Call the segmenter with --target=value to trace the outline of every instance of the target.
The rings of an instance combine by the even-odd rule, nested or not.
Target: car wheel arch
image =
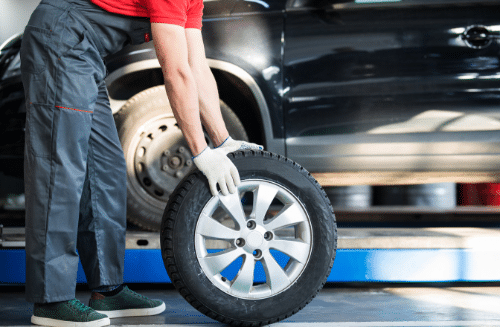
[[[257,126],[253,125],[251,129],[258,130],[251,135],[250,140],[256,142],[260,142],[268,148],[266,141],[272,139],[273,135],[270,111],[265,98],[261,89],[253,77],[246,71],[234,64],[228,62],[212,59],[207,59],[219,85],[222,78],[232,84],[235,80],[239,81],[237,87],[246,89],[240,89],[241,93],[248,93],[252,95],[244,100],[250,100],[251,104],[247,104],[248,107],[240,109],[235,108],[235,112],[240,118],[242,122],[248,130],[247,124],[258,122]],[[106,83],[108,87],[110,104],[113,114],[116,114],[128,100],[136,94],[146,89],[161,84],[141,84],[140,89],[135,89],[132,93],[127,95],[127,99],[119,98],[115,98],[113,90],[118,88],[121,82],[121,79],[132,74],[159,72],[161,75],[161,69],[157,59],[149,59],[124,65],[110,73],[106,79]],[[251,122],[244,118],[245,109],[252,109],[252,115],[258,114],[258,120]],[[221,100],[228,102],[228,95],[221,92]]]

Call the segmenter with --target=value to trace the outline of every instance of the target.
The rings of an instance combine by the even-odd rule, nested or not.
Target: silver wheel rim
[[[301,275],[309,260],[312,247],[312,230],[309,217],[301,202],[284,186],[263,179],[244,180],[238,187],[238,192],[224,196],[220,193],[208,201],[198,218],[195,234],[195,245],[198,261],[208,279],[222,291],[237,298],[252,299],[264,299],[283,292],[296,282]],[[265,282],[257,283],[254,279],[259,262],[265,272]],[[225,276],[229,266],[238,273],[233,276]],[[249,195],[253,200],[251,205],[243,205]]]

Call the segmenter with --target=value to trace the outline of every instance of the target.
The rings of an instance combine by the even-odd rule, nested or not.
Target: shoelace
[[[73,299],[69,301],[69,304],[75,307],[80,311],[83,313],[88,312],[86,311],[92,310],[91,308],[85,305],[77,299]]]
[[[127,291],[134,296],[142,299],[149,300],[147,297],[133,291],[127,288]]]

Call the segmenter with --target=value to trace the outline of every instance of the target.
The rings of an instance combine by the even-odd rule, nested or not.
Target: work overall
[[[79,257],[90,288],[121,284],[123,280],[126,220],[126,165],[110,107],[105,83],[106,71],[104,57],[121,49],[129,43],[136,44],[144,42],[146,33],[150,33],[149,19],[130,17],[108,13],[88,0],[43,0],[32,15],[24,34],[21,51],[21,68],[27,108],[25,155],[26,229],[26,296],[28,301],[37,303],[62,301],[74,298]]]

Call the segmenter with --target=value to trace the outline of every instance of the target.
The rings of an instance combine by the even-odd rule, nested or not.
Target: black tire
[[[301,221],[299,226],[309,225],[311,233],[309,256],[300,274],[283,289],[271,295],[251,294],[258,288],[271,290],[274,276],[270,279],[266,271],[266,284],[253,283],[246,296],[238,296],[230,293],[224,288],[226,284],[231,285],[239,275],[230,281],[223,276],[207,274],[202,265],[205,259],[197,259],[203,251],[195,239],[200,237],[197,229],[200,225],[199,221],[206,221],[210,203],[217,200],[211,194],[206,177],[199,171],[194,172],[181,182],[170,198],[162,219],[161,236],[161,248],[164,264],[171,280],[182,296],[195,308],[205,315],[218,321],[236,326],[259,326],[279,321],[293,315],[307,305],[322,288],[332,268],[336,252],[337,240],[337,231],[334,213],[326,194],[315,179],[302,167],[288,158],[265,151],[239,151],[228,155],[238,169],[242,183],[238,189],[245,183],[257,183],[270,184],[284,192],[288,191],[293,195],[290,199],[300,204],[308,216],[308,223]],[[233,251],[244,242],[232,241],[231,248],[220,254]],[[274,230],[273,240],[279,241],[281,237],[276,236],[280,230]],[[285,266],[281,265],[282,270],[290,269],[292,259]],[[205,258],[210,261],[216,254],[207,254]],[[255,219],[256,215],[247,216],[245,212],[245,219]],[[249,251],[245,256],[244,263],[251,256]],[[238,274],[243,274],[242,264],[239,270]],[[243,231],[247,226],[234,229]],[[250,235],[246,242],[250,244]],[[272,218],[264,221],[273,222]],[[242,202],[247,198],[244,194]],[[225,239],[229,236],[220,236]],[[293,233],[298,233],[296,228]]]
[[[127,164],[127,220],[132,223],[144,229],[156,231],[160,230],[161,218],[169,196],[184,176],[190,173],[194,166],[191,160],[192,155],[182,133],[176,124],[164,86],[160,85],[141,92],[131,98],[114,117]],[[222,115],[229,133],[235,139],[248,141],[248,137],[241,122],[231,109],[222,101],[220,102]],[[147,154],[144,158],[144,162],[140,162],[139,152],[142,147]],[[210,147],[214,146],[206,133],[206,140]],[[148,143],[147,135],[153,136]],[[169,150],[170,154],[164,154],[164,150]]]

